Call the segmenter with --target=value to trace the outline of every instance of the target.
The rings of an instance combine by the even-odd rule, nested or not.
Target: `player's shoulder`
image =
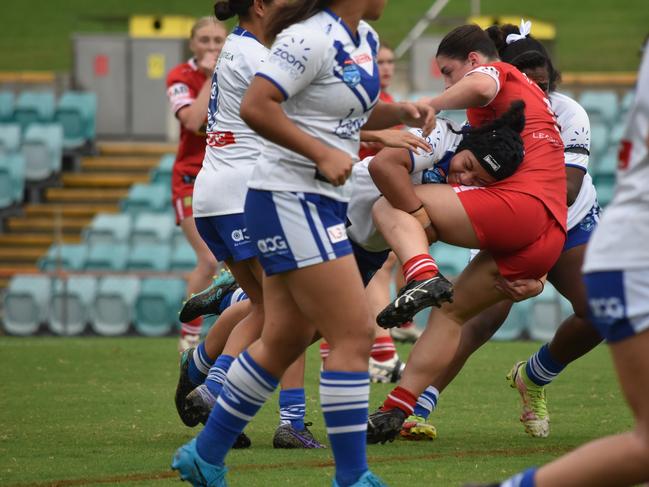
[[[175,66],[168,72],[167,77],[167,84],[170,84],[180,82],[186,82],[192,78],[197,70],[188,62],[184,62]]]

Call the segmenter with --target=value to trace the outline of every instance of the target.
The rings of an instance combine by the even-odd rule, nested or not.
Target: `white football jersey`
[[[649,181],[649,103],[649,42],[645,47],[636,87],[636,95],[627,120],[625,132],[621,142],[616,189],[612,202],[608,205],[594,234],[589,241],[584,267],[584,272],[649,268],[649,192],[647,188]]]
[[[366,22],[360,21],[356,37],[336,14],[324,9],[310,18],[287,28],[279,34],[270,50],[268,60],[256,74],[271,81],[284,95],[283,109],[292,122],[305,132],[329,145],[345,152],[356,161],[358,157],[361,127],[365,124],[379,97],[380,85],[378,69],[375,60],[379,45],[378,35]],[[348,201],[351,194],[351,181],[339,187],[332,186],[316,169],[315,162],[276,144],[267,143],[254,170],[248,186],[255,189],[317,193],[341,201]]]
[[[368,168],[373,158],[369,157],[354,165],[351,178],[353,188],[347,216],[349,221],[347,231],[349,238],[366,250],[376,252],[389,248],[385,241],[374,225],[371,211],[374,204],[379,198],[381,194],[371,178]],[[453,129],[458,130],[458,126],[452,122],[444,119],[438,119],[435,129],[425,139],[432,148],[428,153],[420,150],[416,153],[410,153],[412,162],[411,171],[411,180],[413,184],[445,183],[450,162],[461,139],[460,135],[453,133],[449,128],[449,123]],[[422,129],[408,129],[412,134],[422,137]]]
[[[237,26],[227,38],[220,55],[212,79],[212,84],[208,110],[206,149],[202,167],[195,181],[193,196],[193,212],[195,217],[200,217],[242,213],[247,189],[246,185],[264,142],[241,118],[239,114],[241,100],[251,81],[268,55],[268,50],[251,33]]]

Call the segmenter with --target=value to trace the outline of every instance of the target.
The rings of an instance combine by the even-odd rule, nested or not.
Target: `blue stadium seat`
[[[188,242],[185,241],[172,250],[170,265],[170,271],[191,271],[196,265],[197,259],[194,251]]]
[[[528,330],[529,334],[532,339],[546,342],[551,340],[562,321],[567,317],[566,308],[561,301],[563,298],[549,282],[545,282],[544,292],[530,300],[530,306]]]
[[[84,269],[88,251],[86,244],[64,244],[60,245],[54,244],[48,249],[47,253],[38,260],[38,267],[43,271],[54,271],[58,269],[71,270],[71,271]]]
[[[127,198],[121,201],[121,207],[122,211],[132,214],[136,214],[142,212],[158,212],[169,211],[171,207],[171,192],[169,187],[158,184],[142,184],[138,183],[133,185],[129,191]]]
[[[441,242],[437,242],[431,246],[431,254],[435,259],[440,270],[445,276],[455,276],[459,275],[469,262],[470,253],[469,249],[454,246]]]
[[[55,113],[55,119],[63,126],[64,136],[64,148],[77,148],[82,146],[86,143],[94,140],[96,133],[96,123],[97,99],[96,94],[86,92],[66,91],[61,97],[58,102]]]
[[[21,145],[21,130],[20,125],[13,123],[2,123],[0,126],[0,156],[18,152]]]
[[[160,160],[158,165],[151,172],[151,183],[156,184],[164,185],[168,187],[171,185],[171,180],[173,165],[175,161],[175,154],[170,153],[162,156]]]
[[[3,318],[5,331],[13,335],[32,335],[38,331],[41,323],[45,321],[49,313],[49,304],[51,289],[51,281],[49,277],[40,275],[15,275],[10,282],[4,298],[4,314]]]
[[[98,243],[90,246],[85,263],[85,269],[95,271],[121,271],[125,269],[129,251],[128,245],[124,244]]]
[[[128,243],[130,240],[132,225],[130,216],[126,214],[114,214],[100,213],[95,216],[90,224],[83,231],[83,236],[86,243],[90,246],[97,244],[104,243],[110,244],[117,243]]]
[[[133,245],[126,261],[126,269],[137,271],[157,271],[161,272],[169,270],[170,259],[171,253],[171,249],[168,244],[145,243]]]
[[[137,277],[129,276],[107,276],[100,280],[94,303],[91,324],[93,330],[100,335],[110,336],[121,335],[127,333],[133,318],[134,304],[139,292],[140,281]]]
[[[590,153],[592,158],[591,164],[594,162],[596,164],[599,157],[605,153],[609,144],[609,136],[610,136],[608,127],[604,124],[600,122],[591,122],[590,147]]]
[[[58,124],[31,124],[25,133],[22,148],[22,153],[25,160],[25,175],[27,180],[32,181],[42,180],[47,178],[52,175],[61,171],[62,164],[63,134],[62,127]]]
[[[0,155],[0,207],[5,207],[15,203],[20,203],[23,199],[25,184],[25,162],[23,156],[19,153],[11,153],[13,154]]]
[[[150,336],[159,336],[168,334],[175,328],[178,317],[178,312],[185,296],[185,280],[179,279],[148,278],[142,281],[141,289],[135,304],[135,312],[134,325],[139,334]]]
[[[13,121],[13,117],[15,101],[15,97],[13,92],[2,90],[0,93],[0,121],[5,121],[9,122]]]
[[[14,185],[9,159],[5,156],[0,156],[0,208],[5,208],[11,206],[15,201],[13,185]]]
[[[175,225],[175,220],[173,215],[169,213],[143,213],[138,214],[135,218],[134,224],[132,228],[131,239],[132,244],[165,244],[170,245]]]
[[[492,339],[496,341],[510,341],[519,339],[522,335],[528,325],[530,304],[529,300],[514,304],[506,320],[505,321],[493,336]]]
[[[15,101],[13,119],[20,124],[23,130],[33,123],[47,123],[52,122],[54,118],[55,100],[54,93],[50,91],[37,92],[35,91],[22,91]]]
[[[54,283],[51,304],[51,311],[49,319],[49,328],[54,334],[69,336],[78,335],[84,332],[90,320],[92,307],[97,293],[98,281],[95,277],[83,275],[71,275],[66,280],[56,279]]]
[[[587,112],[591,121],[591,125],[595,121],[603,122],[610,127],[616,122],[618,115],[619,108],[617,95],[614,91],[598,90],[585,90],[580,97],[579,102]]]

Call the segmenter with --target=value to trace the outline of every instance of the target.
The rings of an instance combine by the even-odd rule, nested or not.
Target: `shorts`
[[[564,252],[570,249],[587,243],[598,224],[601,211],[601,209],[596,201],[593,206],[580,222],[568,231],[565,244],[563,250]]]
[[[350,240],[354,256],[362,278],[364,286],[367,287],[373,276],[383,265],[387,259],[390,252],[390,249],[377,252],[373,252],[366,250],[356,243]]]
[[[470,219],[481,248],[489,251],[495,259],[501,275],[508,280],[539,278],[550,270],[560,255],[565,243],[566,233],[540,200],[528,194],[512,191],[482,187],[470,188],[452,185]]]
[[[587,290],[590,318],[597,328],[602,337],[609,342],[617,342],[633,336],[649,329],[649,268],[630,270],[603,271],[586,273],[584,279]]]
[[[236,214],[202,217],[196,217],[195,220],[196,227],[201,237],[210,249],[217,260],[222,261],[231,259],[236,262],[252,258],[257,256],[256,250],[248,234],[243,213]]]
[[[184,174],[174,168],[172,175],[172,201],[176,217],[176,224],[178,225],[186,218],[191,218],[193,215],[192,202],[192,198],[194,186],[195,176]]]
[[[352,253],[352,249],[345,227],[347,204],[318,194],[286,191],[269,191],[248,189],[245,205],[245,217],[250,237],[258,252],[258,258],[267,275],[271,275],[309,266],[336,259]]]

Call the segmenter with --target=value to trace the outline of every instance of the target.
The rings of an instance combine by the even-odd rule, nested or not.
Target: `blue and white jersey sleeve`
[[[459,131],[459,127],[454,122],[441,118],[437,120],[436,127],[425,139],[431,148],[429,152],[419,149],[415,152],[410,152],[412,166],[411,167],[412,180],[414,184],[446,183],[446,178],[448,174],[448,167],[451,159],[461,139],[461,135],[454,133],[451,129]],[[408,129],[411,133],[422,138],[422,129]]]
[[[318,75],[326,62],[331,44],[325,36],[317,32],[311,31],[304,24],[294,24],[281,32],[271,47],[268,59],[263,68],[258,71],[257,75],[265,78],[272,82],[282,93],[285,99],[292,97],[311,84]]]

